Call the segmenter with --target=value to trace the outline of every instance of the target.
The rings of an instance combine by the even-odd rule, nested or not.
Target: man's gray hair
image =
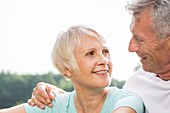
[[[151,16],[150,14],[152,21],[152,27],[154,31],[155,32],[157,33],[157,37],[160,38],[164,38],[170,36],[170,0],[135,0],[130,3],[129,1],[126,7],[126,8],[136,19],[138,16],[143,10],[147,8],[151,10]]]

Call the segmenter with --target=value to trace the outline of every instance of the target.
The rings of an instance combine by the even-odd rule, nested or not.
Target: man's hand
[[[47,83],[41,82],[40,83],[39,82],[33,90],[32,96],[31,99],[28,100],[28,104],[31,106],[36,106],[42,109],[44,109],[46,105],[47,106],[52,107],[52,101],[55,97],[55,94],[60,93],[65,93],[65,91],[53,85]]]

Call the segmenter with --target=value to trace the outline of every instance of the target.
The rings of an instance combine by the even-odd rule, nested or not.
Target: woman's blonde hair
[[[65,73],[66,70],[72,70],[70,71],[75,72],[79,71],[79,69],[75,58],[75,54],[77,46],[81,46],[81,42],[83,37],[86,36],[93,37],[103,42],[105,42],[105,39],[99,34],[94,30],[86,26],[80,25],[76,26],[71,26],[68,30],[64,32],[60,32],[58,36],[57,37],[52,53],[51,58],[52,56],[52,62],[53,64],[63,76],[67,79],[69,79]],[[91,43],[93,42],[88,42]]]

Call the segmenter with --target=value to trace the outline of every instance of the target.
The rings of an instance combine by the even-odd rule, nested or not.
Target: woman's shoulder
[[[139,97],[137,94],[126,90],[115,87],[109,87],[109,91],[108,95],[109,95],[114,98],[117,97],[121,98],[126,97],[132,96],[137,97]]]
[[[67,92],[63,94],[56,94],[56,96],[52,103],[53,103],[53,105],[58,113],[61,113],[59,112],[64,113],[68,110],[68,106],[69,106],[73,104],[73,101],[74,91],[72,92]]]
[[[109,87],[108,90],[109,94],[114,95],[112,94],[117,95],[124,93],[129,93],[129,92],[123,89],[113,86]]]
[[[124,106],[130,107],[134,109],[136,111],[138,112],[136,113],[142,113],[144,109],[144,106],[142,101],[140,97],[136,94],[132,92],[127,91],[123,89],[120,89],[116,87],[111,87],[110,86],[108,95],[107,99],[107,103],[108,103],[112,106],[113,110],[119,107]]]
[[[59,94],[61,93],[56,94],[54,101],[55,104],[57,102],[59,104],[64,102],[68,102],[72,97],[73,99],[74,94],[74,90],[73,92],[67,92],[63,94],[64,93]]]

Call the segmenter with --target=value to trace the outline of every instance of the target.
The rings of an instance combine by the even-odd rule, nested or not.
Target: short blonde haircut
[[[76,52],[76,48],[79,46],[81,46],[81,42],[83,37],[86,36],[92,37],[97,39],[103,42],[104,43],[106,42],[104,38],[94,30],[86,26],[79,25],[77,26],[71,26],[68,30],[64,32],[60,32],[56,40],[52,53],[51,58],[52,56],[52,62],[53,64],[58,70],[65,78],[67,80],[69,79],[65,73],[66,70],[71,70],[73,72],[78,72],[79,70],[79,68],[76,61],[75,56]],[[88,42],[91,43],[93,42]]]

